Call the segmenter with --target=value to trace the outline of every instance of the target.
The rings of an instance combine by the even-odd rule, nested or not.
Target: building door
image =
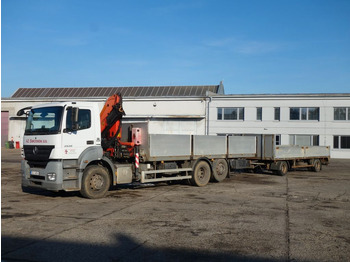
[[[1,147],[3,147],[5,146],[5,142],[8,141],[8,135],[9,117],[9,112],[7,111],[2,111],[1,114]]]

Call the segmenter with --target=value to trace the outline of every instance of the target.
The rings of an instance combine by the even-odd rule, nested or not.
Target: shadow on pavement
[[[178,248],[160,248],[152,247],[147,242],[141,243],[126,235],[118,233],[115,237],[115,243],[110,245],[102,244],[95,244],[59,241],[21,237],[2,236],[2,261],[97,261],[190,261],[248,261],[257,262],[268,261],[272,262],[281,260],[268,259],[256,257],[251,257],[243,255],[231,253],[221,253],[209,252],[187,248],[180,249]],[[171,245],[171,243],[166,244]]]

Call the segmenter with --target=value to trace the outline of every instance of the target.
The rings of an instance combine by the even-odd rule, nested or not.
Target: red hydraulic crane
[[[124,158],[128,158],[133,157],[134,153],[134,142],[121,142],[122,132],[121,121],[125,113],[122,106],[122,97],[120,93],[118,93],[109,97],[106,101],[103,108],[100,113],[101,129],[102,146],[104,151],[111,157],[117,158],[119,159]]]

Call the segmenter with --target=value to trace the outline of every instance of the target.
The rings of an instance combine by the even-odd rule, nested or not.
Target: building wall
[[[29,106],[29,102],[17,102],[13,101],[3,100],[1,103],[1,110],[3,111],[7,111],[8,113],[7,118],[8,116],[8,132],[7,137],[3,138],[8,141],[14,140],[12,141],[16,142],[14,143],[19,142],[20,146],[22,143],[23,134],[25,126],[25,118],[23,117],[17,117],[16,113],[22,108]],[[2,142],[1,147],[3,147],[6,145]]]
[[[280,136],[282,146],[292,143],[291,136],[296,135],[298,141],[307,136],[317,136],[319,145],[331,146],[331,157],[336,158],[350,158],[350,149],[340,149],[334,148],[333,141],[335,135],[346,136],[350,136],[350,120],[342,121],[334,120],[334,107],[350,107],[350,94],[344,96],[337,95],[323,96],[315,95],[311,96],[307,95],[303,96],[297,95],[264,95],[260,96],[256,95],[246,96],[224,96],[212,97],[209,107],[209,135],[228,134],[276,134]],[[319,108],[319,120],[290,120],[290,107],[310,108],[315,107]],[[231,108],[234,107],[244,107],[244,120],[218,120],[218,108]],[[274,107],[280,107],[280,120],[274,120]],[[257,107],[262,107],[262,120],[257,120]]]
[[[334,136],[350,136],[350,120],[340,121],[334,119],[334,107],[346,107],[350,109],[350,94],[314,95],[227,95],[213,96],[207,99],[201,98],[125,98],[123,104],[126,114],[124,121],[149,121],[150,133],[187,134],[208,134],[212,135],[225,134],[275,134],[280,135],[280,144],[285,145],[291,144],[291,136],[296,136],[297,141],[305,139],[300,135],[311,136],[317,136],[319,145],[326,145],[331,147],[331,157],[336,158],[350,158],[350,149],[342,149],[334,148]],[[22,141],[24,126],[25,122],[16,116],[17,111],[25,107],[59,100],[10,100],[2,100],[2,111],[9,111],[9,141],[13,137],[15,141]],[[290,120],[290,107],[308,108],[313,107],[319,108],[319,120]],[[229,108],[232,107],[244,107],[244,120],[217,120],[218,108]],[[79,99],[85,101],[97,102],[102,109],[105,98],[96,98],[92,99]],[[274,107],[280,107],[280,120],[274,120]],[[257,120],[257,107],[262,107],[262,120]]]
[[[159,99],[152,98],[154,99],[150,99],[124,100],[123,105],[126,114],[125,121],[131,122],[135,119],[140,119],[147,120],[149,124],[149,132],[155,134],[199,134],[204,135],[206,130],[206,103],[204,99],[195,98],[189,99],[163,99],[157,98]]]
[[[123,106],[126,113],[125,120],[129,122],[136,121],[149,121],[150,132],[155,133],[182,134],[205,134],[206,126],[206,102],[201,98],[172,98],[168,99],[164,98],[154,98],[150,99],[142,98],[123,98]],[[9,99],[7,100],[2,100],[1,107],[2,112],[8,112],[8,134],[7,141],[12,139],[22,145],[23,136],[25,127],[25,117],[19,117],[16,115],[19,110],[26,107],[63,100],[57,99],[17,100]],[[103,107],[105,98],[95,98],[91,99],[80,99],[78,101],[90,101],[99,104],[100,110]],[[71,99],[69,101],[77,101],[78,99]],[[2,143],[2,147],[6,145]],[[66,99],[62,101],[67,101]]]
[[[7,111],[1,111],[1,144],[3,147],[8,140],[8,136],[9,120],[9,112]]]

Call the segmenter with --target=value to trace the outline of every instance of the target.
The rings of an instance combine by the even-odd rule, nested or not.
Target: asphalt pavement
[[[2,261],[195,261],[350,261],[350,160],[331,160],[331,164],[318,173],[301,170],[289,172],[287,176],[281,177],[269,173],[257,174],[244,172],[233,173],[223,183],[211,183],[205,187],[194,187],[184,183],[168,185],[166,183],[115,187],[104,199],[91,200],[83,198],[76,192],[52,192],[34,189],[22,193],[20,182],[20,151],[15,149],[2,149],[1,170],[1,232],[1,249]]]

